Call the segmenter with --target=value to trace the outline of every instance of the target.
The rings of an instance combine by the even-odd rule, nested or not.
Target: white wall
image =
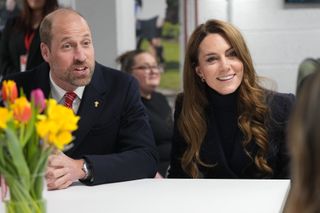
[[[198,16],[199,24],[210,18],[216,18],[230,21],[240,29],[244,36],[247,42],[252,55],[257,72],[260,75],[269,78],[275,82],[279,91],[295,93],[298,65],[305,57],[320,57],[320,6],[298,6],[293,7],[284,4],[284,0],[198,0],[199,6]]]
[[[135,34],[134,0],[59,0],[59,3],[64,6],[69,6],[80,12],[85,17],[89,24],[92,32],[96,59],[98,62],[110,67],[117,67],[115,60],[117,56],[125,51],[130,50],[135,48],[136,39]]]
[[[74,9],[75,7],[75,0],[58,0],[59,6],[64,7],[69,7]]]
[[[251,51],[255,66],[258,74],[266,77],[274,81],[277,85],[278,90],[282,92],[295,92],[297,72],[299,63],[306,57],[320,57],[320,6],[298,7],[292,7],[284,4],[284,0],[186,0],[189,7],[187,17],[190,22],[186,25],[188,29],[188,36],[194,27],[194,14],[195,2],[198,2],[198,22],[201,23],[210,18],[216,18],[230,21],[240,29],[244,36]],[[133,5],[135,0],[60,0],[61,3],[70,4],[87,18],[93,32],[96,57],[99,62],[112,67],[116,67],[115,58],[121,53],[127,50],[135,48],[134,15]],[[180,0],[181,7],[183,7],[184,0]],[[185,39],[181,39],[182,45]]]
[[[123,53],[128,50],[136,49],[135,23],[134,4],[134,0],[116,0],[116,13],[117,45],[117,56]]]

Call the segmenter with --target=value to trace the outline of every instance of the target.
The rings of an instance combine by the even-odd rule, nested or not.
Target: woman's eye
[[[215,57],[210,57],[205,60],[210,63],[211,62],[213,62],[217,60],[217,58]]]
[[[234,51],[232,51],[227,54],[227,56],[232,57],[237,57],[237,55],[236,51],[232,50]]]

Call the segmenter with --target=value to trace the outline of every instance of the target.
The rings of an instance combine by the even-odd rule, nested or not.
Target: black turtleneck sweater
[[[286,140],[286,127],[292,106],[294,102],[294,96],[291,94],[285,94],[274,92],[266,93],[267,106],[270,110],[270,121],[267,126],[269,147],[266,158],[269,166],[273,169],[273,173],[266,173],[259,170],[255,164],[253,159],[248,156],[247,152],[254,156],[258,148],[254,140],[247,146],[245,151],[242,143],[243,139],[243,135],[238,125],[238,104],[239,91],[226,95],[220,95],[212,89],[207,86],[206,93],[209,102],[205,110],[207,125],[207,133],[201,145],[199,156],[201,160],[205,165],[199,164],[198,167],[200,172],[199,177],[208,178],[288,178],[288,167],[289,157],[287,153]],[[191,176],[182,169],[181,159],[183,155],[188,147],[183,135],[177,127],[177,120],[179,119],[183,102],[183,94],[178,98],[175,107],[175,120],[170,168],[168,178],[186,178]]]
[[[211,88],[207,88],[207,91],[209,103],[209,119],[216,123],[218,131],[217,133],[219,138],[221,139],[221,144],[228,161],[231,157],[235,141],[235,137],[238,129],[237,120],[238,115],[237,114],[237,106],[238,90],[233,93],[225,95],[221,95]]]

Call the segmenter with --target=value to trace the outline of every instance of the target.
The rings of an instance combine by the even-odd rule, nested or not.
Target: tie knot
[[[64,96],[64,105],[67,107],[72,109],[72,106],[73,102],[77,96],[76,93],[72,92],[66,92]]]

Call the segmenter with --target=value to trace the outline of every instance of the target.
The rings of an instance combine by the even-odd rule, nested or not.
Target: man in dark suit
[[[85,19],[76,12],[69,9],[59,9],[45,17],[40,27],[41,47],[42,56],[46,62],[30,71],[16,74],[10,77],[17,83],[18,87],[22,87],[27,95],[34,89],[41,88],[47,97],[52,97],[62,104],[65,100],[64,95],[67,91],[76,93],[76,98],[72,105],[75,112],[80,116],[79,127],[74,133],[75,138],[70,149],[63,153],[51,155],[48,162],[48,168],[46,174],[48,189],[57,189],[66,188],[74,182],[79,180],[88,185],[92,185],[152,177],[156,174],[157,166],[157,153],[154,140],[140,97],[137,82],[129,75],[103,66],[95,61],[91,32]]]

